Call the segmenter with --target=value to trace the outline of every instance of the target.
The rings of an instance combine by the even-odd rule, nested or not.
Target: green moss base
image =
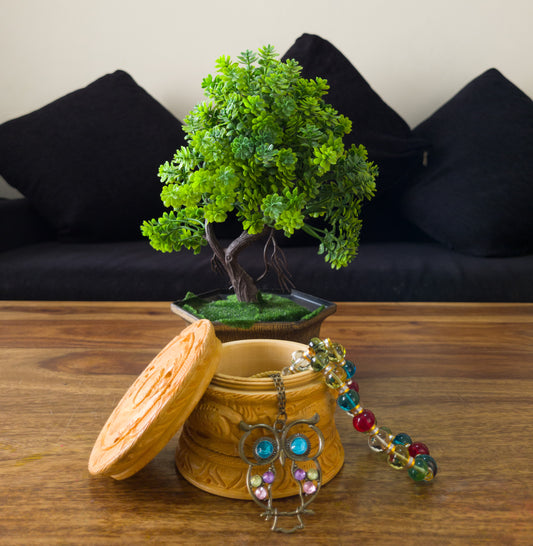
[[[192,293],[188,293],[181,304],[183,308],[199,318],[205,318],[211,321],[226,324],[238,328],[250,328],[255,322],[290,322],[308,319],[323,311],[323,306],[311,311],[286,297],[268,293],[259,293],[257,303],[247,303],[238,301],[235,295],[229,295],[222,299],[212,301],[198,297]]]

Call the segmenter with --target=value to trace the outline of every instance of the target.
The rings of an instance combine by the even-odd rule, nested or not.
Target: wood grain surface
[[[291,537],[272,533],[253,502],[230,500],[201,491],[183,479],[174,467],[175,436],[158,456],[137,474],[123,481],[89,475],[87,464],[95,439],[110,414],[132,382],[162,348],[185,326],[169,309],[169,303],[0,302],[0,544],[196,544],[378,544],[388,542],[407,544],[533,544],[533,471],[532,467],[533,397],[533,304],[406,304],[364,303],[339,304],[337,313],[326,320],[322,333],[345,345],[356,365],[362,405],[375,413],[379,423],[427,443],[439,464],[439,475],[431,485],[415,485],[403,471],[395,471],[368,449],[366,436],[354,431],[349,418],[339,412],[337,424],[346,453],[346,463],[336,478],[323,487],[312,506],[316,514],[303,517],[307,528]]]

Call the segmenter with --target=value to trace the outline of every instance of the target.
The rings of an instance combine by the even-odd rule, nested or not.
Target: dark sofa
[[[300,235],[282,241],[296,289],[335,301],[438,301],[533,302],[533,102],[494,68],[475,78],[412,132],[398,114],[385,104],[339,50],[317,36],[303,35],[284,56],[298,59],[306,77],[325,76],[332,88],[326,100],[351,119],[355,127],[346,144],[362,142],[380,169],[376,198],[364,207],[360,252],[350,266],[334,272],[318,254],[315,243]],[[228,285],[211,270],[209,249],[196,256],[186,251],[173,254],[157,253],[139,233],[139,223],[161,214],[157,166],[167,160],[184,141],[180,122],[122,71],[117,71],[36,111],[0,125],[0,174],[25,197],[0,200],[0,298],[6,300],[177,300],[189,290],[197,293]],[[259,249],[249,251],[241,260],[256,277],[264,270]],[[221,226],[221,239],[233,235],[236,226]],[[276,288],[276,278],[266,277],[262,289]]]

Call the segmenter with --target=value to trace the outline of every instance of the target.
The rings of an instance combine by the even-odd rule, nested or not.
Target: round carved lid
[[[111,476],[116,479],[123,479],[132,475],[143,467],[157,455],[182,426],[206,390],[218,366],[221,352],[221,343],[216,336],[213,325],[208,320],[199,320],[186,328],[159,353],[129,388],[110,416],[97,438],[89,460],[90,474]]]

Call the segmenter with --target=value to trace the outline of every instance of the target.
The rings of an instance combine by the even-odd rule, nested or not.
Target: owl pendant
[[[302,516],[306,514],[313,514],[313,511],[307,508],[317,495],[321,484],[321,468],[318,458],[324,449],[324,436],[316,425],[320,418],[316,413],[311,419],[301,419],[288,423],[280,418],[271,426],[264,424],[249,424],[242,421],[239,426],[244,433],[239,442],[239,455],[248,466],[246,479],[247,487],[252,499],[263,509],[262,515],[267,520],[273,520],[271,530],[286,533],[291,533],[304,527]],[[273,504],[272,492],[277,476],[276,468],[279,464],[284,467],[287,461],[290,465],[291,475],[298,485],[299,493],[299,504],[293,511],[279,511]],[[296,518],[296,525],[288,529],[278,526],[278,518],[291,516]]]

